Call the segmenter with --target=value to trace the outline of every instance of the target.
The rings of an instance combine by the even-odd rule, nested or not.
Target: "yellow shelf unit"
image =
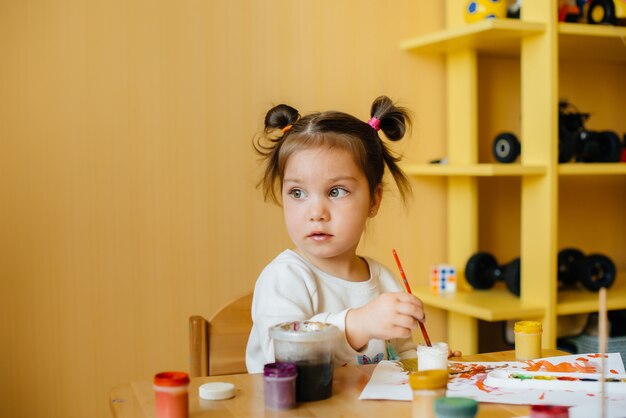
[[[559,50],[559,56],[562,58],[588,60],[615,61],[626,62],[626,28],[608,25],[592,25],[576,23],[560,23],[558,26]]]
[[[593,292],[582,289],[574,289],[570,290],[563,290],[558,293],[557,315],[565,315],[587,313],[598,311],[598,294]],[[625,309],[626,305],[626,285],[623,281],[617,280],[607,293],[607,310]]]
[[[470,25],[458,26],[406,40],[400,43],[400,48],[407,51],[423,53],[448,53],[470,49],[477,51],[481,53],[502,55],[519,54],[521,39],[526,36],[543,32],[546,24],[539,22],[527,22],[516,19],[489,19]]]
[[[508,320],[523,317],[543,317],[544,309],[539,305],[525,302],[511,294],[504,286],[498,286],[486,291],[460,291],[450,294],[437,294],[432,292],[428,286],[416,286],[413,291],[425,304],[459,314],[469,316],[487,321],[493,321]]]
[[[543,22],[528,22],[515,19],[490,19],[485,21],[450,28],[405,40],[400,42],[400,48],[406,51],[422,53],[442,54],[469,49],[473,49],[481,54],[508,56],[519,55],[522,39],[531,35],[544,33],[547,25]],[[559,58],[589,59],[607,61],[626,61],[626,28],[607,25],[592,25],[576,23],[558,23]]]
[[[501,176],[533,176],[545,174],[546,168],[542,166],[526,166],[519,164],[478,164],[458,166],[453,166],[445,164],[406,164],[401,167],[408,175],[417,176],[474,176],[478,177]]]
[[[626,174],[626,164],[571,163],[558,164],[557,160],[559,72],[559,63],[562,59],[614,61],[626,61],[626,28],[558,23],[556,1],[524,0],[521,20],[493,19],[471,24],[463,23],[464,0],[447,0],[445,29],[400,42],[400,48],[413,53],[444,55],[446,60],[446,91],[447,165],[408,164],[403,167],[408,174],[415,176],[447,176],[447,261],[456,266],[460,278],[464,277],[463,269],[468,258],[478,250],[478,177],[519,176],[521,180],[521,203],[520,246],[522,280],[520,298],[510,295],[502,285],[488,291],[472,291],[463,279],[459,280],[460,291],[455,295],[440,295],[431,293],[429,287],[417,287],[415,291],[424,303],[448,311],[448,344],[469,353],[477,352],[477,319],[492,321],[522,318],[542,320],[544,326],[543,345],[553,349],[556,344],[556,320],[558,315],[585,313],[597,310],[597,294],[584,290],[567,290],[557,293],[557,264],[559,176],[609,176]],[[478,164],[477,88],[478,56],[494,55],[519,56],[521,89],[521,130],[524,148],[519,165]],[[626,309],[626,286],[616,282],[608,293],[609,309]]]
[[[626,163],[567,163],[563,164],[560,164],[558,168],[558,172],[560,176],[575,176],[606,175],[622,175],[626,174]]]

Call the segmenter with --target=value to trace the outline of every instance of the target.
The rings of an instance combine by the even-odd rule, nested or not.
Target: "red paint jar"
[[[296,364],[292,362],[277,362],[264,365],[264,395],[266,408],[273,409],[286,409],[293,408],[296,403],[296,383],[297,371]]]
[[[163,372],[155,375],[154,380],[154,385],[156,405],[156,418],[188,418],[188,395],[189,377],[187,373],[183,372]]]
[[[530,418],[569,418],[569,407],[565,406],[549,405],[532,405],[530,413]]]

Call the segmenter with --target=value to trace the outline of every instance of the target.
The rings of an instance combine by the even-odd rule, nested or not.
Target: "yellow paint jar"
[[[448,379],[448,370],[432,369],[409,374],[409,383],[413,392],[412,418],[436,418],[434,407],[435,400],[446,395]]]
[[[515,323],[514,327],[515,339],[515,355],[517,360],[527,360],[536,359],[541,357],[541,348],[542,324],[537,321],[520,321]]]

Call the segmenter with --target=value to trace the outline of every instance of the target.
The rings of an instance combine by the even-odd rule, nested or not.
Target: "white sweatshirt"
[[[335,365],[376,363],[383,359],[416,357],[416,346],[411,339],[378,340],[373,338],[361,351],[356,351],[348,344],[345,334],[345,317],[349,309],[363,306],[385,292],[403,292],[402,287],[387,268],[374,260],[363,257],[369,266],[370,276],[369,280],[361,282],[353,282],[332,276],[320,270],[291,250],[286,250],[277,256],[262,272],[256,282],[252,306],[253,325],[246,349],[246,365],[249,373],[262,372],[264,364],[274,362],[274,352],[273,341],[269,336],[269,328],[278,323],[300,320],[318,321],[332,324],[338,327],[342,334],[334,349]]]

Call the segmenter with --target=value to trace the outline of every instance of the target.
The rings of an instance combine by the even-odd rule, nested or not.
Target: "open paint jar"
[[[417,366],[419,371],[430,370],[447,370],[448,366],[448,347],[447,343],[441,342],[435,342],[430,348],[429,346],[420,344],[417,348]]]
[[[333,347],[335,340],[339,335],[338,328],[330,324],[308,321],[296,321],[279,324],[271,328],[269,333],[274,342],[275,362],[292,362],[296,364],[297,371],[296,386],[296,401],[302,402],[319,400],[329,398],[332,394],[333,368]]]
[[[520,321],[515,323],[514,327],[515,339],[515,356],[517,360],[529,360],[536,359],[541,357],[541,348],[542,326],[540,322],[536,321]]]

